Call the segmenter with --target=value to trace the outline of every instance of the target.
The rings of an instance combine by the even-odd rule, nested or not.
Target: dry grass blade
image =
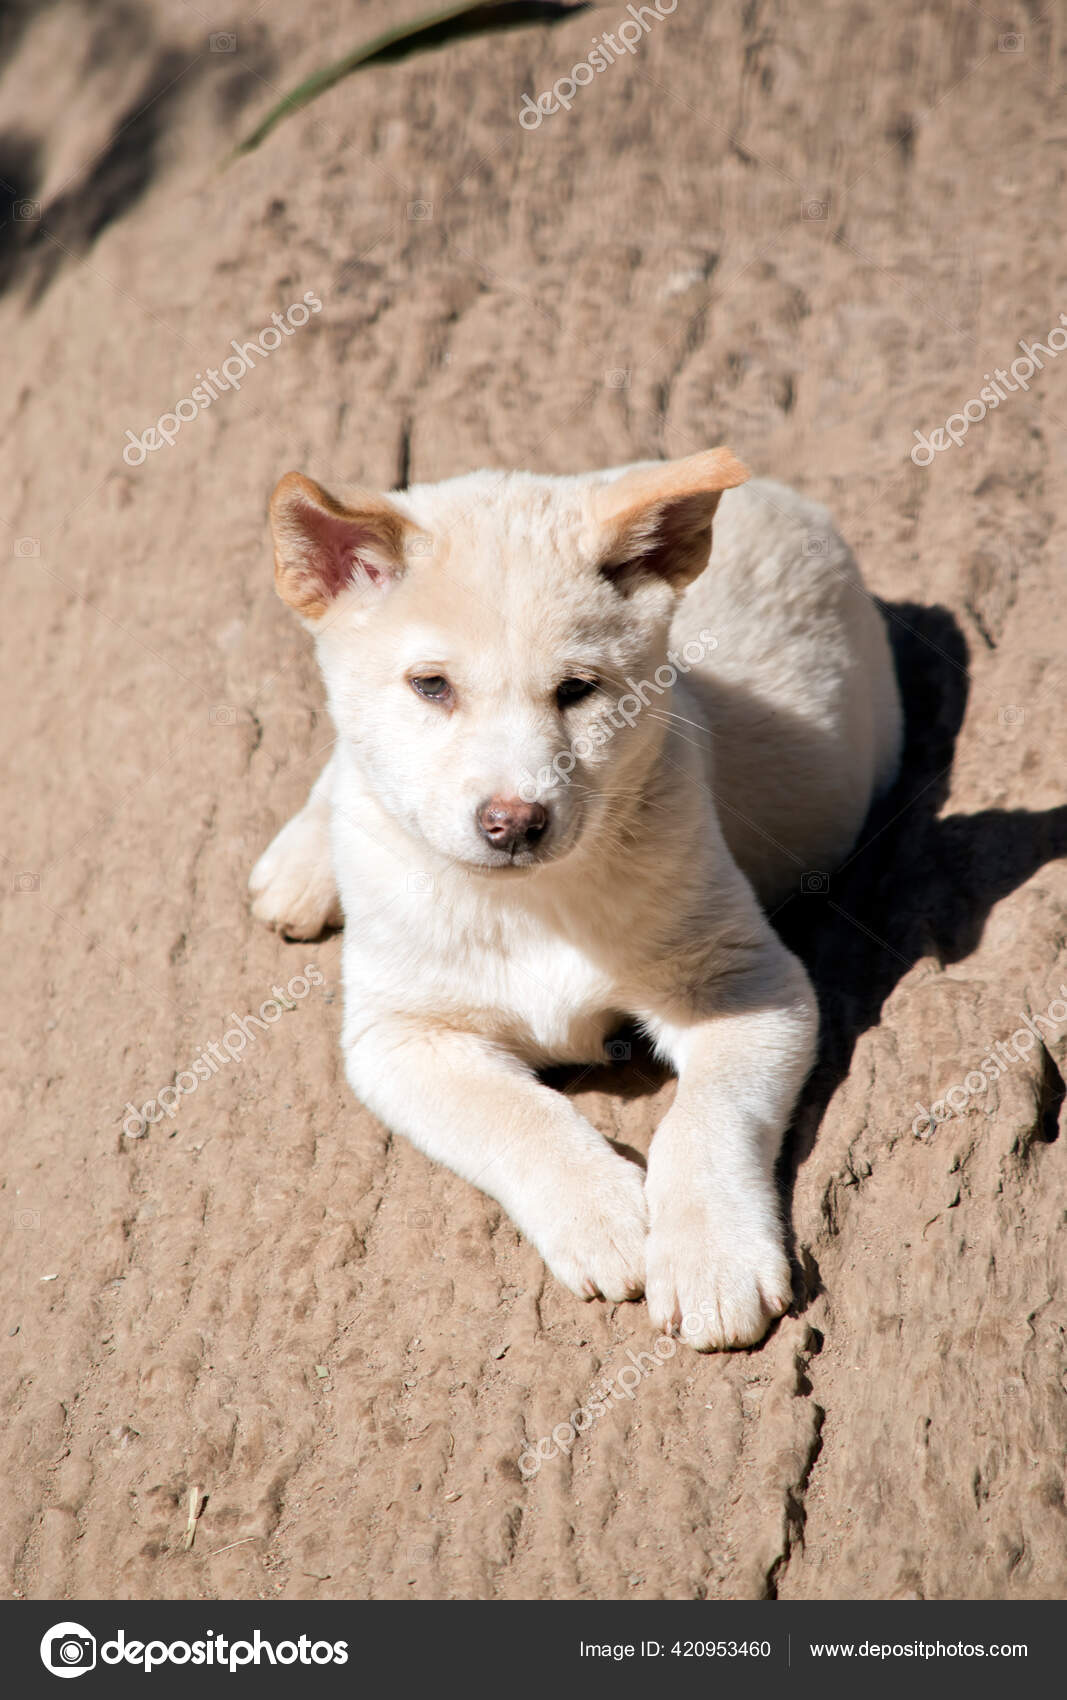
[[[187,1523],[182,1543],[183,1551],[189,1551],[194,1543],[197,1523],[206,1503],[206,1497],[202,1486],[196,1485],[189,1489],[188,1512]]]

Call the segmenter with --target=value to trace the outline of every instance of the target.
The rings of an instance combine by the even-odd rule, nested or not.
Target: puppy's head
[[[338,735],[354,754],[378,802],[420,843],[475,870],[507,874],[557,860],[608,825],[635,787],[664,736],[672,668],[666,652],[667,630],[677,596],[708,564],[713,516],[722,491],[743,482],[748,474],[726,449],[579,479],[479,473],[386,496],[364,492],[340,501],[301,474],[289,473],[277,486],[271,504],[278,592],[313,632]],[[710,634],[681,636],[689,666]]]

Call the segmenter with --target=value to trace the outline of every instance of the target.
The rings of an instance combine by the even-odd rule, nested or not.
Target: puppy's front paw
[[[693,1200],[682,1200],[653,1211],[647,1250],[647,1301],[651,1320],[661,1331],[678,1334],[683,1342],[702,1351],[753,1345],[763,1337],[771,1321],[791,1304],[791,1275],[772,1208],[711,1209]]]
[[[295,939],[316,938],[326,926],[340,925],[342,916],[330,855],[328,820],[320,810],[305,810],[293,818],[278,834],[255,865],[249,883],[253,913],[263,923]]]
[[[642,1171],[630,1162],[608,1151],[581,1182],[571,1176],[546,1205],[547,1225],[526,1230],[556,1278],[582,1299],[601,1297],[616,1303],[639,1298],[644,1289],[646,1241],[648,1222]]]

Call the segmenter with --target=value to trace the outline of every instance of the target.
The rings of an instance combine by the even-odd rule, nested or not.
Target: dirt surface
[[[89,1],[3,10],[0,144],[3,499],[3,1127],[1,1559],[10,1592],[32,1597],[1041,1597],[1067,1590],[1066,1140],[1058,1137],[1067,1008],[974,1092],[961,1083],[1067,983],[1063,562],[1067,510],[1067,357],[1056,357],[924,468],[908,452],[1067,312],[1062,213],[1067,137],[1063,11],[1025,8],[1020,41],[974,4],[679,6],[537,130],[519,126],[521,96],[546,91],[627,15],[622,5],[450,45],[354,76],[225,171],[218,162],[286,87],[417,5],[267,2],[246,10]],[[308,643],[272,593],[264,503],[282,471],[389,486],[496,464],[558,473],[719,444],[831,504],[892,618],[911,732],[902,786],[843,873],[808,881],[777,918],[816,972],[826,1017],[822,1060],[802,1102],[783,1175],[795,1238],[797,1304],[759,1351],[630,1363],[654,1343],[644,1306],[584,1306],[554,1283],[496,1206],[383,1130],[350,1096],[339,1068],[339,937],[292,945],[251,923],[244,890],[250,863],[305,795],[331,736]],[[307,291],[323,308],[138,465],[122,449]],[[642,1150],[673,1088],[640,1060],[568,1084],[600,1127]],[[228,1033],[235,1053],[141,1138],[126,1117]],[[518,1458],[606,1387],[622,1394],[527,1480]],[[231,1032],[309,963],[323,978],[242,1047]],[[958,1115],[932,1129],[922,1113],[957,1085]],[[182,1543],[191,1491],[202,1511],[191,1551]]]

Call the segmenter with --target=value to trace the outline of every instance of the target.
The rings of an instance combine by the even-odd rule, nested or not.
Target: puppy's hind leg
[[[303,809],[280,831],[253,868],[249,883],[253,914],[269,926],[295,939],[314,938],[327,926],[341,925],[342,913],[331,858],[330,829],[334,760],[332,756],[315,784]]]

